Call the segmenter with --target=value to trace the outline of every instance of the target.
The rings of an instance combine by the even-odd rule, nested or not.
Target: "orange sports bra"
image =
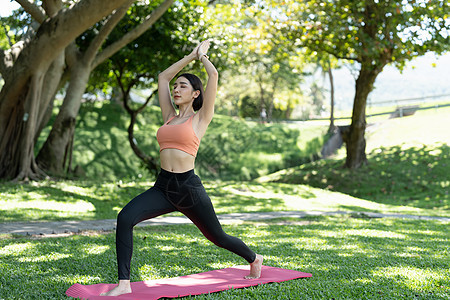
[[[157,140],[160,146],[160,152],[165,149],[177,149],[185,152],[195,157],[198,151],[200,141],[193,129],[192,122],[193,116],[196,114],[193,114],[188,120],[183,123],[179,124],[170,125],[169,122],[173,120],[175,116],[171,118],[162,126],[158,129],[157,134]]]

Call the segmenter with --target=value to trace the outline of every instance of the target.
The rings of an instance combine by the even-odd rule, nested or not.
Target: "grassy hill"
[[[415,115],[407,117],[394,119],[386,119],[374,125],[366,134],[367,142],[368,164],[357,170],[344,169],[345,150],[341,149],[336,156],[330,159],[313,162],[280,171],[270,175],[261,177],[257,181],[261,183],[273,182],[306,185],[326,190],[339,192],[358,198],[385,204],[448,211],[450,207],[449,193],[450,181],[450,174],[448,170],[450,163],[450,135],[448,131],[450,127],[450,107],[435,110],[419,111]]]

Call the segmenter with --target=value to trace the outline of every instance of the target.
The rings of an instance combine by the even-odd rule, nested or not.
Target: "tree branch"
[[[156,94],[157,90],[158,89],[154,89],[152,92],[147,98],[144,104],[136,110],[137,115],[138,114],[143,111],[143,110],[148,104],[153,96]]]
[[[0,92],[0,111],[12,111],[20,94],[26,87],[33,73],[37,71],[46,69],[55,58],[78,36],[97,22],[107,16],[113,11],[128,1],[126,0],[111,0],[107,1],[93,0],[81,0],[76,2],[68,9],[62,11],[51,18],[46,19],[41,25],[37,33],[37,37],[22,50],[13,67],[7,76],[3,78],[5,82]],[[0,138],[2,137],[3,127],[5,122],[2,118],[0,121]]]
[[[61,0],[43,0],[42,5],[47,15],[51,17],[55,15],[59,11],[63,8],[63,4]]]
[[[145,154],[137,145],[135,141],[134,134],[134,125],[136,122],[137,116],[143,109],[148,103],[157,90],[155,89],[152,93],[147,99],[145,104],[136,110],[131,109],[128,103],[131,87],[135,85],[141,75],[136,76],[136,78],[130,82],[130,83],[126,89],[121,81],[122,75],[122,70],[115,70],[114,73],[119,85],[122,92],[122,98],[124,105],[125,109],[130,116],[130,123],[127,130],[129,143],[133,151],[138,158],[142,160],[150,171],[155,174],[158,169],[156,161],[153,157]]]
[[[319,46],[314,50],[316,50],[328,53],[328,54],[332,55],[338,59],[342,59],[347,60],[360,62],[360,60],[356,57],[352,57],[338,54],[333,51],[329,49],[324,47]],[[323,45],[324,44],[322,40],[319,44],[319,45]]]
[[[4,78],[6,73],[8,69],[6,66],[6,64],[5,60],[7,59],[6,56],[5,51],[7,50],[0,50],[0,74],[2,78]]]
[[[103,43],[114,28],[122,18],[125,14],[130,6],[135,0],[128,0],[126,3],[113,12],[107,20],[103,25],[99,32],[90,44],[85,53],[84,59],[88,61],[93,61],[98,51]],[[95,68],[95,64],[93,68]]]
[[[126,34],[119,40],[110,45],[101,52],[97,56],[93,63],[92,67],[94,68],[116,53],[126,45],[141,35],[157,21],[168,9],[172,4],[175,0],[166,0],[158,6],[144,21],[144,22]]]
[[[65,49],[65,57],[66,63],[68,66],[70,68],[78,62],[77,58],[79,53],[78,47],[76,46],[75,41],[72,41]]]
[[[328,51],[326,52],[332,55],[338,59],[342,59],[351,61],[355,61],[360,62],[360,61],[361,60],[356,57],[345,56],[339,55],[330,51]]]
[[[116,70],[116,68],[113,72],[116,78],[120,89],[122,93],[122,98],[124,105],[125,110],[131,115],[132,114],[132,110],[129,106],[128,103],[129,89],[126,89],[122,81],[122,69],[120,70]]]
[[[37,22],[42,23],[43,23],[46,18],[45,12],[38,6],[34,3],[27,0],[16,0],[28,14],[30,14]]]

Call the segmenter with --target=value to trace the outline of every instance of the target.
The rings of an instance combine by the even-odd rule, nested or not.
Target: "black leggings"
[[[133,227],[141,221],[152,218],[175,211],[179,211],[187,217],[198,227],[205,237],[216,245],[226,249],[244,258],[247,262],[251,263],[255,260],[256,255],[244,242],[237,238],[226,234],[223,230],[218,220],[211,202],[203,186],[199,177],[195,174],[193,170],[183,173],[171,173],[162,169],[154,186],[136,197],[131,201],[122,209],[117,218],[116,241],[116,246],[118,266],[118,276],[119,280],[128,280],[130,277],[130,265],[133,248]]]

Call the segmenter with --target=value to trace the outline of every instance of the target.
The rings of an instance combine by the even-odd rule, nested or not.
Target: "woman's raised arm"
[[[163,117],[164,123],[171,117],[176,114],[176,112],[171,100],[170,82],[175,76],[181,70],[192,61],[196,59],[198,55],[197,52],[200,45],[199,45],[187,56],[178,61],[162,72],[158,76],[158,94],[159,102]]]
[[[218,72],[213,64],[209,60],[208,56],[206,54],[209,47],[209,41],[206,41],[199,45],[198,51],[198,55],[199,59],[203,64],[205,68],[208,75],[208,79],[207,84],[205,91],[203,105],[199,112],[199,120],[203,127],[208,126],[212,119],[214,114],[214,107],[217,90],[218,82]]]

